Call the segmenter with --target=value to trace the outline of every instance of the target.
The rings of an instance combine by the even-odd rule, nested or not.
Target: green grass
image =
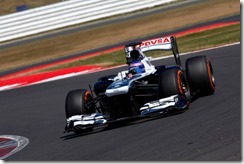
[[[232,25],[225,27],[219,28],[191,34],[177,38],[178,48],[180,52],[181,53],[198,50],[211,47],[227,44],[236,42],[240,42],[240,24],[234,24],[236,25]],[[40,72],[58,70],[56,69],[66,68],[84,65],[89,65],[100,64],[108,67],[110,66],[114,66],[118,65],[125,64],[125,55],[123,50],[120,50],[115,52],[104,54],[94,57],[83,60],[79,60],[72,62],[45,69]],[[154,51],[150,52],[147,52],[146,55],[148,56],[155,57],[171,55],[171,52],[167,51]]]
[[[241,38],[240,31],[240,24],[235,24],[237,25],[233,25],[225,27],[215,29],[193,34],[188,35],[181,37],[178,39],[179,49],[184,52],[202,49],[221,45],[226,44],[237,42],[240,42],[240,36]]]

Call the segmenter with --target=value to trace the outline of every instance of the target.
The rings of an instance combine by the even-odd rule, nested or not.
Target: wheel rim
[[[182,94],[183,96],[184,92],[184,84],[182,78],[183,80],[182,73],[180,70],[177,72],[177,77],[178,89],[181,95]]]
[[[215,91],[215,79],[213,71],[212,66],[208,58],[207,63],[207,70],[209,79],[210,85],[213,91],[214,89]]]
[[[184,75],[183,72],[179,70],[177,74],[178,78],[178,88],[181,95],[185,95],[184,96],[188,101],[190,98],[190,93],[189,88],[187,82],[185,77],[184,79]]]

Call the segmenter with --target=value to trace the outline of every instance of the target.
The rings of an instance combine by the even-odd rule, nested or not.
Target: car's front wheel
[[[95,111],[95,109],[92,103],[92,96],[90,92],[85,89],[76,89],[78,90],[73,90],[68,93],[66,97],[65,106],[66,119],[72,116],[77,115],[87,114],[94,113]]]
[[[160,98],[163,98],[168,97],[174,95],[181,95],[188,103],[189,106],[190,98],[190,93],[189,88],[184,72],[181,70],[176,68],[172,68],[164,71],[161,73],[159,83],[159,94]]]
[[[66,117],[67,119],[73,116],[78,115],[95,113],[95,109],[92,96],[90,92],[84,89],[76,89],[78,90],[73,90],[68,93],[66,97],[65,106],[65,111]],[[80,133],[90,131],[94,130],[93,129],[92,127],[86,128],[77,126],[72,128],[75,133]]]

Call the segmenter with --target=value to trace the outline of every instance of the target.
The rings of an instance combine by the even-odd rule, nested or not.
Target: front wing
[[[140,109],[140,113],[139,115],[134,117],[136,117],[143,118],[152,115],[156,116],[155,115],[155,113],[159,115],[162,114],[167,114],[173,111],[182,111],[188,108],[189,104],[189,102],[184,98],[180,95],[174,95],[169,97],[150,102],[143,105]],[[93,114],[75,115],[67,119],[66,122],[65,132],[73,131],[71,130],[78,126],[80,127],[78,128],[84,129],[92,127],[96,127],[96,126],[108,124],[112,122],[115,122],[116,120],[111,121],[106,118],[102,113],[91,113]]]

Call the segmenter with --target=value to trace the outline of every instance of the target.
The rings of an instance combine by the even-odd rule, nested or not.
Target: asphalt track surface
[[[183,113],[176,115],[137,122],[132,124],[114,124],[113,126],[103,129],[98,129],[94,132],[81,135],[75,135],[72,133],[63,133],[65,122],[65,115],[64,110],[65,98],[69,90],[81,88],[88,88],[88,84],[93,84],[99,77],[111,74],[115,74],[119,71],[126,69],[125,67],[89,74],[11,90],[0,92],[0,105],[1,109],[0,120],[0,132],[4,135],[18,135],[23,136],[29,139],[29,144],[22,150],[4,159],[8,161],[93,161],[97,162],[108,161],[174,161],[239,161],[242,159],[241,134],[241,44],[195,53],[188,55],[182,56],[182,64],[188,58],[194,55],[206,55],[211,59],[215,75],[216,83],[216,91],[214,95],[199,98],[192,102],[189,110]],[[161,60],[155,61],[152,64],[159,65],[174,65],[173,57]]]

